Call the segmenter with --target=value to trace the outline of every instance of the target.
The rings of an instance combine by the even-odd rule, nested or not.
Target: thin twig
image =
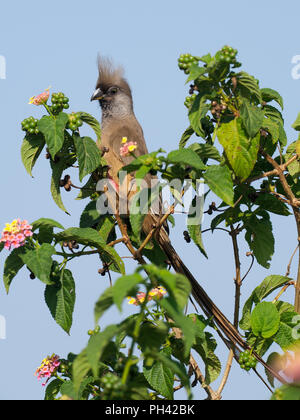
[[[300,245],[300,244],[298,244],[290,259],[288,266],[287,267],[286,276],[287,278],[290,274],[291,265],[294,257]]]

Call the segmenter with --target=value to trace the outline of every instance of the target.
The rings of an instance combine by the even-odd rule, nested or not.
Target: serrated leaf
[[[85,348],[75,359],[73,363],[72,369],[74,388],[76,392],[79,392],[80,387],[82,382],[87,375],[91,369],[90,364],[87,357],[86,350]]]
[[[253,332],[256,336],[260,336],[264,338],[269,338],[275,335],[279,329],[280,321],[280,316],[278,311],[273,303],[267,302],[261,302],[256,306],[251,315],[251,321],[250,319],[251,327]]]
[[[171,368],[167,366],[160,360],[155,361],[151,367],[144,366],[143,371],[145,377],[150,385],[154,389],[167,399],[172,400],[173,398],[173,394],[174,374]]]
[[[21,148],[21,158],[24,166],[28,174],[32,177],[32,170],[45,145],[45,140],[42,134],[40,133],[36,135],[27,134],[23,141]]]
[[[52,162],[51,163],[52,173],[51,182],[51,186],[50,188],[52,197],[57,206],[66,213],[69,214],[64,205],[61,196],[61,191],[60,182],[62,175],[63,172],[66,168],[66,163],[62,160],[56,163]]]
[[[171,163],[178,164],[184,164],[192,167],[198,170],[204,170],[207,168],[206,167],[199,156],[193,150],[189,149],[181,149],[170,152],[167,157],[167,158]]]
[[[242,126],[242,122],[240,118],[234,118],[231,122],[222,124],[217,131],[217,135],[220,142],[224,149],[229,162],[235,173],[243,182],[250,174],[256,163],[260,140],[260,134],[258,133],[254,138],[250,139]]]
[[[101,165],[101,154],[99,149],[94,141],[89,137],[81,137],[74,133],[73,138],[77,154],[78,163],[79,167],[79,176],[80,182],[87,175],[91,173]]]
[[[95,324],[97,324],[99,320],[106,311],[114,304],[112,287],[111,289],[111,287],[104,291],[98,300],[95,305],[94,312]]]
[[[283,215],[284,216],[288,216],[291,214],[288,207],[281,201],[280,201],[274,196],[270,194],[260,194],[256,200],[254,205],[257,205],[266,210],[275,214]]]
[[[206,96],[204,95],[198,94],[195,99],[189,112],[189,118],[191,126],[195,132],[196,133],[201,137],[205,138],[205,133],[202,126],[201,121],[206,115],[210,108],[210,105],[206,103]]]
[[[245,72],[240,72],[237,76],[237,86],[238,90],[243,94],[241,95],[249,99],[255,99],[257,103],[261,103],[262,99],[261,93],[257,82],[254,77]]]
[[[191,149],[199,155],[202,160],[207,159],[212,159],[218,161],[219,163],[222,159],[217,148],[207,143],[203,144],[198,143],[194,143],[188,147]]]
[[[194,133],[194,129],[190,126],[184,132],[180,140],[179,147],[180,148],[184,148],[186,144],[190,138]]]
[[[250,248],[253,252],[256,259],[259,264],[266,268],[270,268],[270,261],[274,253],[275,247],[275,241],[272,230],[272,223],[266,219],[260,220],[255,215],[245,220],[246,233],[245,238],[248,243]]]
[[[60,389],[63,383],[61,380],[62,379],[53,379],[47,386],[45,392],[45,396],[44,400],[47,401],[54,401],[57,395],[60,391]]]
[[[277,123],[271,119],[269,118],[264,118],[262,125],[262,128],[266,130],[272,137],[273,144],[275,144],[279,139],[279,127]]]
[[[52,219],[46,218],[41,218],[32,223],[32,230],[33,232],[38,229],[42,227],[47,227],[58,228],[64,230],[64,227],[58,222]]]
[[[99,141],[101,137],[101,127],[99,121],[91,115],[85,112],[78,112],[80,119],[91,127],[94,131],[97,137],[98,142]]]
[[[273,275],[266,277],[260,285],[256,287],[245,304],[243,310],[243,314],[242,319],[240,322],[240,327],[244,330],[250,329],[250,317],[253,304],[257,304],[260,302],[272,293],[279,288],[283,286],[291,280],[290,278],[280,275]]]
[[[7,293],[9,292],[10,286],[12,282],[12,281],[19,271],[24,265],[24,263],[21,257],[26,252],[24,248],[17,248],[12,251],[6,259],[4,264],[4,268],[3,279],[5,288]]]
[[[76,200],[81,200],[90,197],[96,190],[95,179],[94,181],[93,176],[91,176],[83,187],[82,187],[80,192],[76,198]]]
[[[264,112],[259,108],[253,105],[246,99],[244,99],[241,106],[240,111],[240,115],[244,126],[247,132],[249,137],[252,138],[256,136],[262,125],[264,117]]]
[[[92,370],[94,375],[98,376],[99,365],[99,361],[106,347],[112,339],[117,333],[120,328],[116,325],[109,325],[104,331],[94,335],[91,337],[85,351],[87,359]]]
[[[56,254],[56,251],[54,247],[48,243],[44,243],[39,247],[34,250],[30,250],[20,256],[22,260],[36,277],[44,283],[49,285],[50,284],[54,284],[50,278],[51,269],[53,261],[52,260],[52,255]]]
[[[208,185],[211,190],[227,204],[233,207],[234,203],[234,197],[233,182],[230,170],[227,166],[215,165],[211,165],[213,166],[209,166],[203,176],[205,181]]]
[[[59,281],[57,284],[51,285],[46,286],[45,293],[45,299],[48,307],[52,316],[57,323],[65,332],[69,334],[72,324],[74,307],[75,303],[76,296],[75,289],[75,284],[71,270],[63,269],[61,273]]]
[[[264,88],[260,90],[262,96],[262,100],[265,102],[270,102],[274,100],[275,101],[279,104],[282,109],[284,108],[282,96],[276,91],[272,89],[268,88]]]
[[[43,134],[51,156],[53,160],[57,153],[62,147],[64,143],[64,131],[69,118],[67,114],[61,112],[57,117],[47,116],[43,116],[38,122],[37,127]]]
[[[202,254],[208,259],[203,243],[202,236],[202,224],[203,214],[204,200],[202,196],[202,198],[197,196],[193,200],[191,206],[189,210],[187,221],[187,227],[191,238],[194,242]]]

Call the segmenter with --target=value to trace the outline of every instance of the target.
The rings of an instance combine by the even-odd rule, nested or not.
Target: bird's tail
[[[233,344],[235,349],[237,347],[244,350],[249,349],[249,346],[241,336],[237,330],[217,306],[213,302],[183,262],[175,250],[171,243],[167,232],[163,228],[159,230],[156,239],[163,250],[175,271],[187,277],[191,284],[192,290],[192,296],[208,318],[211,318],[212,320],[217,326],[226,345],[228,346],[228,344],[222,335],[223,333],[226,339],[230,342],[231,349]],[[281,382],[285,383],[284,379],[270,366],[266,364],[262,358],[253,351],[253,356],[276,378]]]

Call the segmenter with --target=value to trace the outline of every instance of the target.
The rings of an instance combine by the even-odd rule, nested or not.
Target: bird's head
[[[124,76],[124,70],[120,67],[115,67],[110,60],[100,57],[99,57],[98,61],[99,75],[96,86],[96,88],[91,98],[91,101],[98,100],[103,111],[108,111],[112,114],[127,114],[132,112],[133,108],[131,90]]]

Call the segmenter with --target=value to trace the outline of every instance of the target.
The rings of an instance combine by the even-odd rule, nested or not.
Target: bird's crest
[[[119,66],[115,66],[112,61],[112,60],[106,57],[98,56],[98,65],[99,75],[96,87],[100,89],[105,92],[109,87],[113,86],[117,86],[124,90],[131,97],[131,90],[128,83],[124,77],[124,71],[123,67]]]

